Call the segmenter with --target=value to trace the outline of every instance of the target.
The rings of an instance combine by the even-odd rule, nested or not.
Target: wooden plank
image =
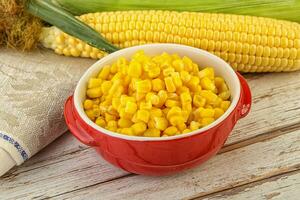
[[[57,193],[46,192],[46,196],[53,197],[57,199],[79,199],[83,196],[87,199],[94,199],[98,197],[105,199],[160,199],[162,196],[165,199],[182,199],[193,198],[224,190],[251,182],[261,180],[273,176],[300,169],[300,130],[298,130],[263,142],[257,143],[231,151],[220,154],[201,166],[185,172],[176,175],[157,178],[159,177],[131,176],[99,184],[94,183],[90,186],[82,189],[77,189],[73,191],[66,190],[57,196]],[[87,173],[86,179],[92,178]]]
[[[20,173],[14,173],[8,176],[5,176],[0,179],[0,199],[24,199],[25,197],[29,199],[34,198],[45,198],[49,194],[57,194],[62,190],[74,190],[96,183],[108,181],[125,175],[127,173],[112,166],[100,158],[95,151],[89,148],[84,150],[73,153],[67,154],[55,160],[57,162],[47,163],[47,165],[43,162],[36,164],[34,169],[30,170],[25,170]]]
[[[293,200],[299,199],[300,193],[300,171],[298,170],[296,171],[277,176],[271,178],[256,182],[232,189],[204,197],[197,198],[197,200],[238,200],[242,199],[253,200],[261,199],[270,200],[280,199]]]
[[[287,127],[293,124],[300,123],[300,71],[293,73],[275,73],[252,75],[247,79],[252,91],[253,101],[252,109],[247,118],[240,120],[228,140],[227,144],[235,143],[246,140],[271,130],[273,131],[279,128]]]

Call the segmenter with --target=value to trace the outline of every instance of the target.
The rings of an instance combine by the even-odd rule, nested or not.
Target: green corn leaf
[[[93,29],[84,23],[79,20],[71,14],[59,6],[55,4],[48,0],[28,0],[26,7],[27,11],[36,16],[53,25],[57,27],[66,33],[80,39],[85,42],[92,46],[107,52],[110,53],[119,49],[114,46],[103,37],[97,32]]]

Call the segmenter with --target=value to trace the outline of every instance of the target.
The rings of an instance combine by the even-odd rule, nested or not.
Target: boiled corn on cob
[[[214,14],[190,12],[160,11],[119,11],[117,12],[112,12],[92,13],[79,16],[79,19],[100,33],[108,40],[116,46],[122,48],[149,43],[172,43],[183,44],[203,49],[208,51],[222,58],[226,61],[236,70],[243,72],[269,72],[292,71],[300,69],[300,26],[298,23],[266,18],[247,16],[223,14]],[[55,27],[43,28],[40,40],[45,47],[53,49],[56,53],[68,56],[75,56],[96,58],[100,58],[106,55],[104,52],[88,45],[81,41],[64,33]],[[168,89],[172,90],[173,85]]]

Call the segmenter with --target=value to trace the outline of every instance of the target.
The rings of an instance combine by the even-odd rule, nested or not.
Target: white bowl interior
[[[206,51],[199,49],[187,46],[174,44],[149,44],[147,45],[142,45],[123,49],[108,55],[95,63],[86,71],[79,81],[75,90],[74,95],[74,105],[80,116],[85,122],[97,130],[109,135],[115,137],[123,138],[129,140],[169,140],[184,137],[190,136],[204,131],[216,125],[225,119],[233,110],[236,106],[240,96],[240,83],[236,74],[232,68],[224,61],[220,58]],[[139,50],[144,50],[145,54],[150,55],[158,55],[164,52],[171,54],[176,53],[180,56],[187,56],[200,66],[200,68],[207,67],[213,67],[216,75],[224,78],[228,86],[231,93],[231,104],[227,111],[219,118],[211,124],[200,129],[186,134],[178,135],[170,137],[164,137],[158,138],[133,136],[129,136],[121,134],[116,133],[105,129],[97,125],[87,117],[82,106],[83,102],[86,98],[86,89],[89,78],[97,76],[97,75],[103,66],[111,64],[117,60],[121,56],[130,59],[134,53]]]

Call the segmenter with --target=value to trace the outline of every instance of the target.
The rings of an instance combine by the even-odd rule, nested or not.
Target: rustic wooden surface
[[[148,177],[131,174],[116,168],[112,166],[98,156],[94,150],[80,143],[68,132],[59,138],[21,166],[16,167],[0,179],[0,199],[102,199],[209,199],[299,199],[300,195],[300,72],[287,73],[251,74],[245,75],[253,93],[253,106],[250,114],[244,119],[240,120],[219,154],[199,167],[172,176],[158,177]],[[83,62],[81,58],[77,62]]]

